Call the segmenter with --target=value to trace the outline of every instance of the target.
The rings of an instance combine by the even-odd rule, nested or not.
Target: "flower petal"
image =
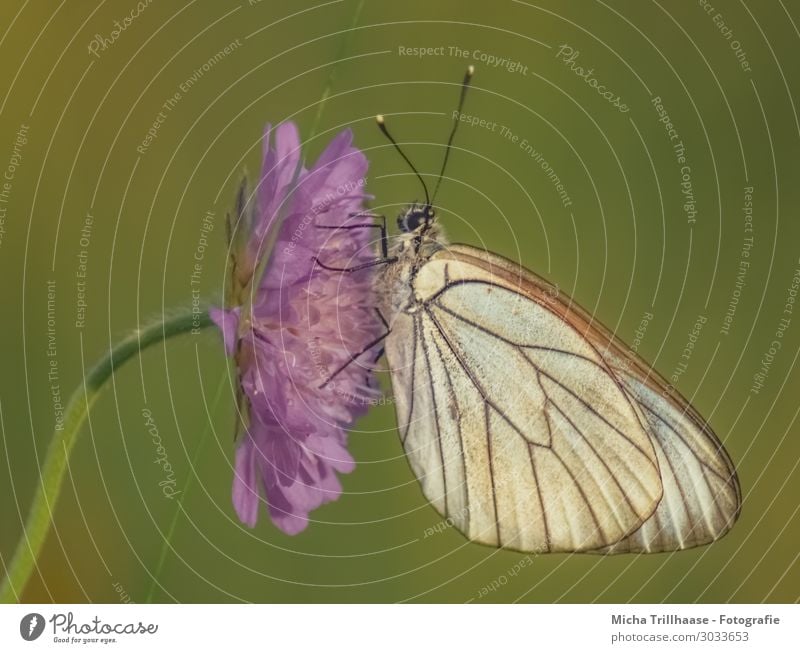
[[[274,488],[268,492],[268,505],[270,516],[274,524],[288,535],[295,535],[303,531],[308,525],[308,511],[296,512],[293,505],[280,489]]]
[[[256,256],[270,240],[272,232],[281,225],[280,216],[286,215],[290,207],[291,191],[300,170],[300,139],[296,125],[290,122],[281,124],[273,130],[269,124],[266,126],[264,138],[264,153],[262,165],[262,175],[258,186],[259,216],[254,222],[254,229],[249,246],[250,254]],[[275,136],[275,148],[270,148],[270,139],[274,130]]]
[[[239,518],[242,522],[251,527],[256,526],[259,502],[258,485],[255,472],[255,462],[253,456],[254,452],[251,439],[245,435],[245,440],[237,447],[236,458],[236,463],[233,482],[232,497],[233,504]]]
[[[363,200],[365,177],[368,167],[367,159],[361,151],[351,146],[353,135],[349,129],[339,134],[322,153],[314,165],[302,178],[299,185],[310,197],[310,203],[320,211],[330,210],[334,203],[341,204],[343,200],[347,200],[351,209],[353,204],[360,204]],[[347,211],[341,214],[346,218]]]
[[[341,473],[351,473],[355,468],[355,462],[348,450],[340,439],[344,437],[343,431],[337,430],[336,434],[332,433],[326,436],[312,435],[307,438],[304,445],[307,449],[315,454],[325,465],[330,467]]]

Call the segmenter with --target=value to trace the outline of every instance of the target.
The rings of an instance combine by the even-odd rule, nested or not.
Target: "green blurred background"
[[[335,131],[349,125],[370,159],[368,189],[391,218],[421,191],[375,127],[372,116],[383,112],[423,174],[438,172],[462,73],[469,63],[478,69],[465,111],[499,127],[462,126],[439,199],[450,239],[488,247],[545,275],[631,344],[644,314],[653,313],[638,351],[669,377],[699,316],[707,320],[677,387],[707,416],[737,464],[744,495],[742,517],[730,534],[711,546],[675,554],[636,556],[551,555],[531,557],[469,544],[427,505],[402,454],[390,401],[370,412],[350,438],[358,469],[343,479],[345,496],[313,513],[315,522],[299,537],[284,536],[263,515],[254,531],[238,524],[230,503],[233,410],[220,340],[210,331],[158,345],[120,371],[93,410],[70,461],[69,474],[39,566],[22,600],[51,601],[311,602],[351,601],[718,602],[796,601],[798,597],[798,352],[800,316],[783,312],[800,253],[798,161],[800,150],[797,2],[680,2],[366,2],[349,37],[359,2],[151,2],[97,57],[88,50],[96,34],[110,40],[115,21],[139,11],[133,2],[24,3],[6,0],[0,10],[0,169],[7,170],[20,129],[27,128],[6,202],[0,242],[3,460],[0,466],[0,554],[7,561],[18,539],[54,422],[48,368],[47,283],[54,280],[58,382],[65,399],[110,342],[173,306],[191,304],[190,274],[207,210],[218,218],[202,267],[203,296],[220,297],[226,254],[222,221],[243,170],[258,171],[262,126],[292,118],[309,137],[325,87],[331,89],[307,155],[312,160]],[[685,147],[697,215],[693,224],[684,210],[680,166],[652,100],[659,95]],[[178,497],[166,500],[158,484],[163,478],[142,413],[150,408],[176,474]],[[573,61],[620,97],[630,111],[619,112],[557,55],[562,44],[580,53]],[[86,325],[76,328],[79,254],[86,249]],[[519,146],[526,138],[558,176],[572,204],[567,207],[542,166]],[[782,343],[759,392],[753,392],[753,378],[774,339]],[[145,153],[136,152],[164,104],[180,92]],[[179,87],[221,49],[239,41],[184,93]],[[753,233],[745,233],[744,187],[753,187]],[[737,287],[743,244],[754,238],[742,286]],[[443,48],[428,57],[402,56],[400,48]],[[480,61],[482,54],[519,63],[518,71]],[[735,291],[739,301],[727,335],[721,329]],[[80,243],[87,212],[94,216],[89,243]],[[775,336],[783,317],[791,318],[781,338]],[[500,134],[500,124],[519,139],[517,144]]]

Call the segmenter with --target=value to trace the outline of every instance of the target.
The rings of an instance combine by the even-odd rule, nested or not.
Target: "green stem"
[[[60,429],[56,428],[46,453],[40,479],[24,526],[24,530],[7,570],[7,575],[0,586],[0,603],[11,603],[18,600],[36,566],[39,555],[50,529],[55,508],[62,486],[69,458],[89,409],[97,397],[104,384],[120,366],[149,346],[174,336],[205,328],[212,324],[207,311],[201,311],[199,315],[188,309],[166,317],[161,321],[147,326],[135,332],[112,347],[107,353],[87,374],[82,385],[75,390],[68,402]]]

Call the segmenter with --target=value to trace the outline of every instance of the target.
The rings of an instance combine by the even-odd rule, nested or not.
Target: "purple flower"
[[[342,490],[337,474],[353,471],[355,464],[347,449],[347,432],[378,395],[372,371],[376,350],[366,350],[386,330],[374,308],[371,268],[349,273],[325,270],[314,259],[329,267],[350,267],[375,259],[374,228],[326,229],[322,227],[364,224],[370,220],[357,214],[364,211],[364,182],[368,163],[362,152],[353,146],[350,129],[337,135],[309,170],[301,164],[299,132],[292,122],[265,131],[262,171],[254,208],[246,209],[246,189],[242,190],[231,233],[235,236],[228,309],[211,309],[211,316],[222,332],[226,350],[237,362],[242,399],[240,407],[245,427],[237,448],[232,497],[239,518],[250,527],[256,524],[260,500],[265,502],[273,522],[286,533],[295,534],[307,527],[309,511],[338,498]]]

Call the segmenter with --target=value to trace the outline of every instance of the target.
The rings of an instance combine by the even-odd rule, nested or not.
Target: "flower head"
[[[286,533],[295,534],[307,527],[309,511],[338,498],[342,490],[337,474],[351,472],[356,464],[347,449],[347,432],[377,394],[371,367],[376,356],[372,346],[385,330],[374,308],[371,269],[343,273],[326,269],[352,267],[375,258],[373,230],[367,228],[329,229],[364,224],[364,181],[368,163],[363,153],[352,145],[352,133],[347,129],[334,138],[310,170],[301,165],[300,140],[295,124],[287,123],[265,131],[262,170],[254,208],[248,209],[245,189],[241,193],[232,230],[235,251],[227,309],[211,309],[211,317],[222,331],[227,353],[237,360],[245,430],[238,444],[232,501],[241,521],[254,527],[260,503],[263,499],[273,522]]]

